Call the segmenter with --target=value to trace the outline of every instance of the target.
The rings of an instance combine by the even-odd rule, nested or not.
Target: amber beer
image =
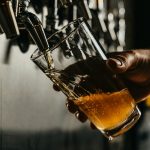
[[[134,100],[129,93],[127,89],[125,89],[118,92],[110,93],[101,93],[93,94],[85,96],[81,96],[78,100],[75,101],[75,104],[79,106],[79,107],[88,117],[97,128],[101,130],[108,130],[108,131],[122,124],[125,119],[126,121],[133,111],[135,107],[135,103]]]

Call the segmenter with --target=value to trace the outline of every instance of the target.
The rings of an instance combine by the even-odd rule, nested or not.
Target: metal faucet
[[[60,0],[61,4],[65,7],[67,7],[72,4],[72,0]]]
[[[90,10],[88,4],[87,0],[60,0],[63,6],[66,7],[70,6],[71,5],[76,5],[78,10],[78,12],[80,16],[86,18],[84,19],[91,20],[92,19],[92,15]]]
[[[50,33],[53,33],[57,31],[59,21],[58,10],[58,0],[52,0],[48,1],[47,5],[48,15],[46,17],[46,31]]]
[[[80,15],[81,16],[85,18],[87,20],[91,20],[92,19],[92,15],[88,5],[87,0],[76,0],[72,1],[75,2],[73,3],[77,5],[78,11]]]
[[[15,16],[16,18],[18,13],[18,8],[19,0],[12,0],[12,5]]]
[[[75,19],[79,17],[84,17],[88,22],[92,28],[97,38],[105,48],[109,50],[109,47],[114,47],[114,51],[119,43],[123,48],[124,44],[125,27],[124,14],[124,9],[123,0],[31,0],[31,6],[35,10],[36,14],[42,13],[43,19],[42,23],[36,15],[28,11],[28,7],[30,2],[30,0],[1,0],[0,7],[0,34],[5,33],[7,38],[11,38],[18,37],[9,42],[13,45],[18,45],[23,53],[28,50],[29,45],[35,43],[38,47],[43,52],[49,48],[49,44],[46,37],[47,37],[54,33],[58,30],[63,26]],[[65,47],[68,47],[67,42]],[[48,11],[42,11],[46,9]]]
[[[3,30],[6,35],[7,38],[10,39],[17,37],[19,34],[19,30],[16,20],[15,14],[13,9],[12,2],[11,0],[1,0],[0,7],[0,24]]]
[[[45,33],[41,22],[36,15],[32,13],[27,10],[30,0],[21,0],[19,4],[17,20],[19,28],[20,29],[26,29],[30,35],[37,46],[38,46],[39,50],[43,52],[47,50],[48,48],[49,50],[49,46]]]

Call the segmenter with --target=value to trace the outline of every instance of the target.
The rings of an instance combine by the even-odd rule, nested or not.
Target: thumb
[[[136,55],[134,51],[127,51],[125,52],[117,52],[108,54],[109,59],[106,62],[107,67],[112,71],[115,73],[123,73],[131,70],[135,68],[137,64],[137,59]]]

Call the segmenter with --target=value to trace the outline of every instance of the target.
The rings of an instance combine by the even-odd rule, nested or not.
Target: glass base
[[[118,136],[122,134],[128,130],[137,122],[141,115],[141,113],[138,108],[139,107],[135,107],[134,111],[132,113],[125,122],[123,122],[120,126],[107,130],[103,130],[102,132],[104,135],[105,136],[110,140],[114,139],[113,138]]]

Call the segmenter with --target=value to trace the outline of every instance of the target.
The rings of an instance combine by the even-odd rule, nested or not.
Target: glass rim
[[[60,41],[52,47],[46,50],[45,52],[48,53],[46,52],[51,52],[56,48],[63,42],[72,35],[72,33],[78,29],[82,24],[84,22],[84,18],[83,17],[79,17],[81,18],[78,18],[72,21],[63,27],[62,28],[51,35],[49,35],[51,36],[47,38],[47,41],[50,41],[51,38],[62,31],[69,26],[77,22],[81,23],[76,27],[68,34],[63,38],[60,40],[62,41]],[[32,57],[35,51],[39,50],[39,48],[37,48],[33,53],[31,56],[31,60],[37,59],[38,58],[44,54],[41,52],[42,53],[33,58]]]

